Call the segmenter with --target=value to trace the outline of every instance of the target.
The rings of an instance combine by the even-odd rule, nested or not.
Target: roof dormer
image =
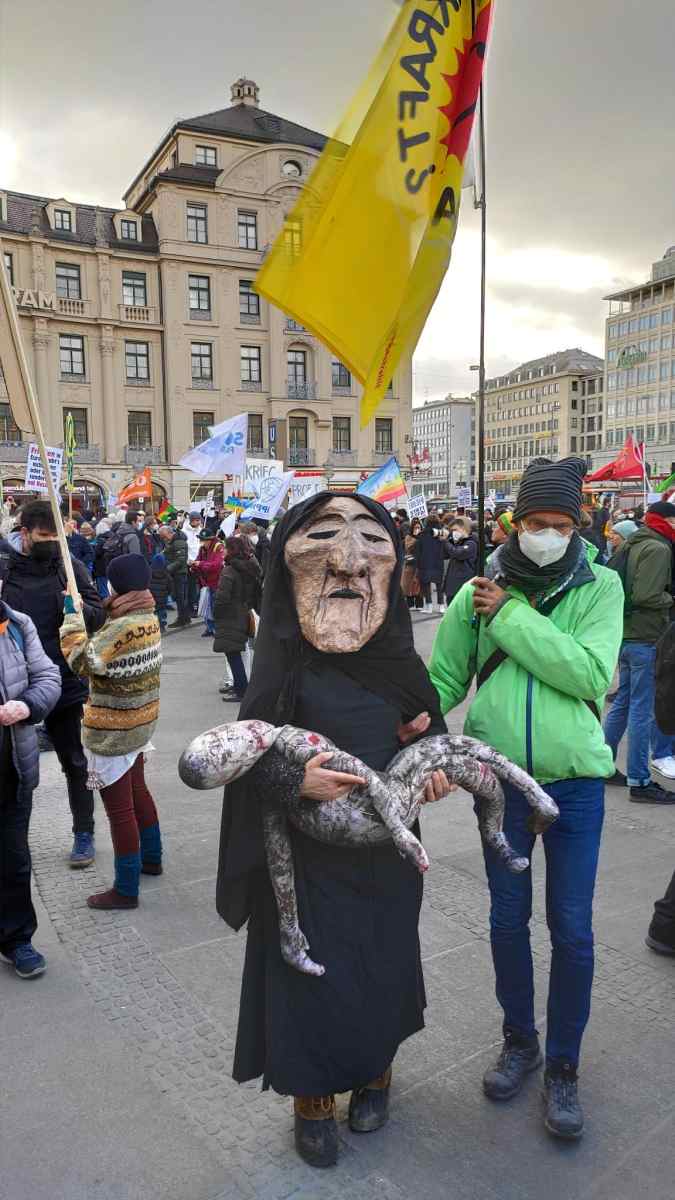
[[[49,201],[46,207],[47,216],[51,229],[58,233],[77,233],[76,214],[76,206],[62,198]]]
[[[141,242],[142,238],[141,216],[137,213],[127,209],[114,214],[113,221],[116,236],[118,240],[133,243]]]
[[[0,191],[0,222],[6,223],[8,219],[7,194],[3,191]]]

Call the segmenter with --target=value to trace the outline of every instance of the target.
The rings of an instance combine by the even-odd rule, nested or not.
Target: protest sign
[[[43,469],[38,444],[30,443],[28,449],[25,483],[26,490],[46,493],[48,489]],[[45,447],[54,487],[58,493],[60,485],[63,456],[64,452],[62,447]]]
[[[253,518],[271,520],[276,516],[288,491],[295,472],[291,471],[264,481],[261,487],[261,494],[245,509],[245,520],[252,520]]]
[[[409,496],[407,504],[409,516],[410,520],[416,519],[423,520],[427,518],[428,514],[428,508],[426,499],[424,495],[417,495],[413,496]]]
[[[288,500],[288,509],[299,503],[327,489],[326,478],[321,474],[307,475],[296,474],[290,485]]]

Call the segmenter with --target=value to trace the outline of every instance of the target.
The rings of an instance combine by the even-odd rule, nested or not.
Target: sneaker
[[[669,779],[675,779],[675,756],[668,756],[666,757],[653,759],[651,764],[654,770],[663,776]]]
[[[675,792],[670,792],[663,788],[655,782],[650,782],[648,785],[630,788],[630,800],[635,803],[654,804],[675,804]]]
[[[583,1135],[584,1119],[583,1112],[579,1101],[576,1068],[567,1063],[550,1065],[545,1071],[543,1098],[545,1109],[544,1123],[548,1132],[558,1138],[565,1140],[578,1140]]]
[[[611,786],[617,786],[624,787],[628,786],[628,783],[626,775],[616,768],[613,776],[607,780],[607,784]]]
[[[215,633],[206,629],[201,635],[202,638],[210,638],[215,637]]]
[[[519,1039],[511,1033],[506,1033],[500,1055],[495,1065],[486,1072],[483,1078],[483,1090],[490,1099],[500,1101],[509,1100],[520,1092],[526,1076],[541,1066],[543,1060],[540,1051],[538,1038],[526,1039]]]
[[[69,860],[71,868],[84,868],[93,864],[95,859],[95,847],[93,834],[86,832],[82,833],[75,833],[74,838],[73,847],[70,854]]]
[[[29,979],[41,975],[46,969],[46,959],[32,946],[31,942],[26,942],[8,951],[0,953],[0,959],[9,965],[13,965],[16,973],[20,978]]]

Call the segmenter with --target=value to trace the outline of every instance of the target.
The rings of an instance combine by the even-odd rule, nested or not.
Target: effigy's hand
[[[430,778],[426,783],[423,802],[424,804],[431,803],[441,800],[451,793],[457,790],[457,785],[449,782],[445,773],[442,769],[433,772]]]
[[[301,798],[319,802],[333,801],[345,797],[354,786],[365,787],[365,781],[356,776],[324,768],[323,764],[330,760],[334,755],[332,751],[318,753],[306,764],[304,779],[300,791]]]
[[[428,712],[424,712],[406,724],[401,724],[396,732],[401,745],[405,746],[416,738],[427,732],[431,724],[431,718]]]

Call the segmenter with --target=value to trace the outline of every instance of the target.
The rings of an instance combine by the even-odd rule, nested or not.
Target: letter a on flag
[[[328,144],[256,280],[256,290],[316,334],[365,386],[360,423],[365,427],[380,404],[403,353],[414,350],[448,266],[457,225],[465,162],[471,137],[491,21],[493,0],[406,0],[391,33],[335,135]]]

